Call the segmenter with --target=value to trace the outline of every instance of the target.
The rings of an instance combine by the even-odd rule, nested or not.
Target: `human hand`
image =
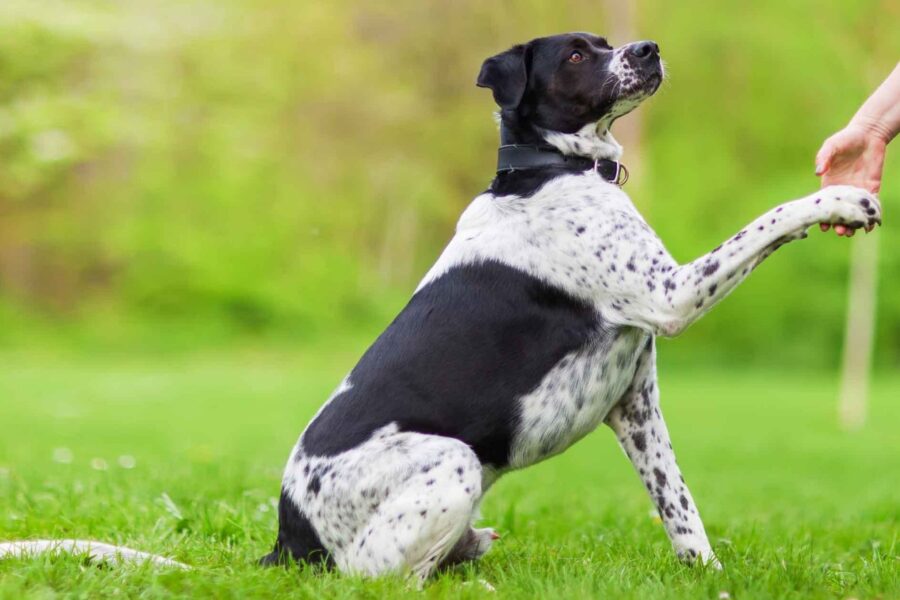
[[[851,185],[877,193],[880,188],[887,141],[879,132],[860,124],[853,123],[828,138],[823,144],[816,157],[816,174],[822,177],[822,187],[833,185]],[[853,237],[855,230],[843,225],[834,225],[834,231],[840,236]],[[819,225],[822,231],[828,231],[830,225],[823,223]]]

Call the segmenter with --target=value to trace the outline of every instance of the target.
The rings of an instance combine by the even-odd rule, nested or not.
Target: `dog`
[[[604,38],[581,32],[534,39],[485,60],[476,85],[490,89],[500,109],[501,144],[497,176],[462,214],[454,236],[401,312],[366,352],[308,425],[288,457],[281,490],[277,542],[262,564],[296,561],[334,565],[341,571],[371,576],[404,571],[424,580],[439,567],[481,557],[497,537],[493,529],[472,527],[482,496],[504,472],[529,466],[560,453],[603,423],[610,427],[648,490],[678,557],[719,566],[695,504],[679,469],[660,406],[656,369],[655,336],[676,336],[738,286],[758,264],[785,243],[805,237],[810,225],[829,223],[870,230],[881,221],[879,203],[869,192],[847,186],[830,187],[767,212],[709,253],[687,264],[678,265],[619,185],[621,148],[609,131],[613,122],[656,92],[665,75],[656,43],[647,40],[613,48]]]
[[[677,554],[687,561],[718,565],[693,499],[678,467],[661,410],[656,372],[655,336],[676,336],[733,290],[756,266],[784,243],[805,237],[808,227],[821,222],[871,230],[881,222],[880,205],[870,193],[849,186],[833,186],[770,210],[709,253],[685,265],[677,264],[622,190],[621,148],[609,131],[613,122],[656,92],[665,77],[658,46],[648,40],[613,48],[604,38],[583,32],[534,39],[485,60],[476,84],[490,89],[500,109],[501,144],[496,177],[462,214],[452,240],[418,286],[408,304],[361,358],[308,425],[288,457],[281,488],[278,532],[273,551],[259,561],[263,564],[301,562],[334,566],[341,571],[369,576],[406,572],[423,581],[438,568],[482,557],[498,536],[491,528],[473,528],[481,498],[502,474],[556,456],[603,423],[610,427],[648,490]],[[0,557],[52,551],[76,552],[183,567],[180,563],[93,541],[38,541],[0,543]]]

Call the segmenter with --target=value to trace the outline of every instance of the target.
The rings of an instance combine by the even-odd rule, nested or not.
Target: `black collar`
[[[579,156],[567,156],[563,154],[555,147],[548,145],[525,145],[509,144],[499,146],[498,155],[497,173],[508,173],[521,170],[544,168],[562,168],[580,171],[594,170],[608,182],[621,186],[628,180],[628,171],[620,162],[606,159],[595,159]]]

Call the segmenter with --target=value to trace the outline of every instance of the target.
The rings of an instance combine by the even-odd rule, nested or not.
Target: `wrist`
[[[888,125],[879,119],[863,115],[856,115],[851,120],[847,127],[856,129],[860,131],[868,138],[873,138],[886,145],[890,142],[897,132],[892,130]]]

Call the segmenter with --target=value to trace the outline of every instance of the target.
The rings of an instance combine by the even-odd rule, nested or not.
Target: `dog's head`
[[[590,132],[603,137],[615,119],[629,112],[658,89],[663,79],[663,69],[657,44],[650,41],[641,41],[614,48],[603,38],[589,33],[569,33],[532,40],[484,60],[476,85],[491,89],[495,100],[501,109],[500,115],[509,139],[503,143],[523,143],[554,142],[552,138],[574,134],[583,137]],[[576,149],[570,145],[560,149],[567,153],[596,155],[597,148]]]

